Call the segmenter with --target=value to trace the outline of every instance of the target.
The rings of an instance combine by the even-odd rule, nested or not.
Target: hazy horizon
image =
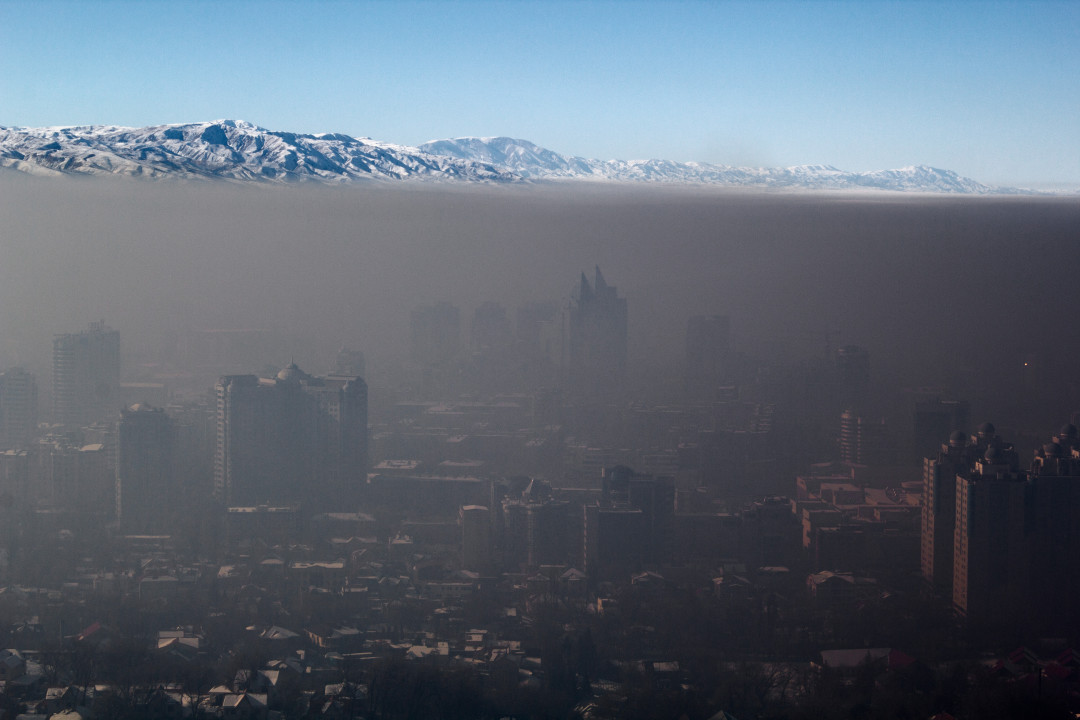
[[[466,338],[473,308],[486,300],[504,304],[511,317],[519,304],[536,301],[567,302],[580,274],[598,265],[629,302],[631,367],[678,366],[688,317],[703,314],[729,314],[735,348],[794,360],[823,354],[826,341],[867,346],[878,379],[911,384],[954,383],[959,373],[986,373],[988,382],[1011,376],[1007,369],[1029,357],[1060,366],[1080,345],[1080,331],[1060,315],[1078,299],[1070,271],[1080,263],[1074,232],[1080,221],[1080,200],[1059,198],[994,198],[733,191],[727,189],[573,185],[515,188],[245,186],[221,183],[151,183],[104,178],[38,178],[4,174],[0,176],[0,221],[5,229],[0,361],[47,371],[52,334],[77,331],[100,318],[123,334],[125,353],[151,359],[186,329],[273,327],[295,338],[295,357],[324,371],[338,346],[353,346],[377,363],[401,358],[407,349],[409,312],[416,306],[446,300],[459,305]]]
[[[406,718],[1080,717],[1080,373],[1080,282],[1079,2],[1039,2],[475,0],[0,2],[0,589],[0,716]],[[640,166],[556,161],[528,148],[445,143],[443,157],[313,135],[322,132],[409,146],[463,136],[520,138],[569,158],[667,161]],[[20,133],[9,128],[108,125],[136,128],[193,123],[182,131]],[[453,157],[524,158],[517,174]],[[243,119],[277,134],[214,125],[216,118]],[[802,170],[729,171],[673,163]]]

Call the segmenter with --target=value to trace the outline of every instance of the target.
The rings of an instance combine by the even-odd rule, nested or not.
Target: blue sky
[[[831,164],[846,170],[871,170],[921,163],[949,169],[987,183],[1080,188],[1080,2],[508,2],[20,2],[0,0],[0,126],[91,124],[141,125],[229,118],[248,120],[269,128],[305,132],[333,131],[409,144],[462,135],[507,135],[524,138],[565,154],[626,159],[657,157],[745,165]]]

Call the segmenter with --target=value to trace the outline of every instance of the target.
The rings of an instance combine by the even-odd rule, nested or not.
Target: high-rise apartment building
[[[576,552],[573,541],[574,532],[571,520],[569,503],[553,499],[551,485],[534,477],[520,493],[503,499],[501,504],[502,518],[502,531],[500,541],[504,568],[515,570],[524,567],[534,569],[546,564],[559,564],[571,562]]]
[[[367,385],[359,376],[312,377],[292,364],[272,378],[259,378],[253,375],[225,376],[217,383],[218,425],[215,459],[215,496],[229,506],[301,503],[316,510],[339,509],[355,504],[367,478]]]
[[[981,596],[997,561],[1005,561],[1007,554],[1000,552],[1010,520],[1023,513],[1025,474],[1021,472],[1016,452],[998,436],[994,424],[982,423],[975,435],[968,437],[958,430],[953,431],[935,456],[923,459],[923,498],[921,524],[920,562],[922,579],[938,593],[951,598],[961,612],[968,612],[971,596]],[[1005,583],[1005,572],[995,576]]]
[[[489,572],[491,568],[491,513],[487,507],[478,505],[467,505],[460,508],[459,515],[462,532],[462,567],[466,570],[478,572]]]
[[[120,411],[120,340],[118,332],[109,328],[102,321],[90,324],[88,329],[81,333],[55,335],[53,346],[53,420],[63,425],[78,426],[104,419],[111,419]]]
[[[956,482],[958,476],[968,476],[980,455],[978,443],[969,444],[964,432],[954,431],[936,456],[924,458],[923,471],[924,482],[921,531],[921,570],[923,579],[937,591],[946,595],[952,594],[954,535],[956,523]]]
[[[66,438],[54,437],[51,442],[45,442],[35,446],[30,452],[30,494],[40,504],[62,512],[74,512],[83,516],[97,516],[105,520],[115,517],[116,506],[115,497],[116,474],[115,465],[115,447],[104,443],[69,444]]]
[[[178,495],[174,474],[175,462],[176,430],[173,422],[163,410],[139,403],[122,410],[117,430],[116,485],[116,516],[126,527],[150,531],[161,523],[176,506]]]
[[[849,409],[841,414],[839,439],[839,460],[845,463],[867,465],[888,465],[897,463],[896,450],[896,442],[884,420],[874,421],[858,415]]]
[[[1076,627],[1080,620],[1080,608],[1075,601],[1080,588],[1080,438],[1076,425],[1069,424],[1060,429],[1059,434],[1037,451],[1030,472],[1030,503],[1028,509],[1029,524],[1034,528],[1030,562],[1032,596],[1038,599],[1038,610],[1041,617],[1057,619],[1061,627]]]
[[[969,473],[959,472],[956,481],[952,595],[954,607],[974,625],[1014,625],[1041,632],[1063,631],[1080,619],[1074,600],[1080,585],[1080,447],[1075,426],[1068,425],[1051,441],[1037,450],[1030,469],[1022,471],[1015,451],[994,434],[993,426],[985,424],[973,440],[979,451]]]
[[[999,620],[1022,612],[1029,589],[1030,571],[1031,530],[1026,510],[1030,490],[1024,474],[1020,472],[1017,456],[1011,447],[994,438],[981,459],[977,460],[968,476],[958,476],[956,480],[956,515],[954,535],[952,596],[954,607],[974,623]]]
[[[584,541],[583,554],[587,573],[591,581],[610,578],[649,567],[656,567],[671,560],[674,532],[674,484],[671,478],[639,474],[624,465],[603,469],[601,502],[584,507]]]
[[[0,450],[23,447],[30,443],[36,434],[37,424],[38,392],[36,380],[32,374],[21,368],[13,368],[0,374]]]

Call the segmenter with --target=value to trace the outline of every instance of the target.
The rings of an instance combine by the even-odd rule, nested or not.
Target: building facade
[[[584,506],[583,554],[585,570],[591,581],[615,578],[628,573],[661,566],[671,560],[674,540],[675,512],[675,495],[673,479],[640,474],[625,466],[614,466],[603,470],[600,502]]]
[[[0,449],[9,449],[27,446],[33,439],[37,430],[38,391],[36,380],[32,374],[21,368],[13,368],[0,374]]]
[[[68,426],[81,426],[103,419],[111,419],[120,411],[120,338],[118,332],[109,328],[102,321],[93,323],[82,333],[55,335],[53,346],[53,421]]]
[[[986,423],[972,440],[977,456],[970,470],[956,475],[952,597],[954,606],[972,625],[988,627],[1015,626],[1038,632],[1057,632],[1077,625],[1080,615],[1074,599],[1080,586],[1080,442],[1075,426],[1069,425],[1036,451],[1030,468],[1022,469],[1015,449],[995,435],[993,426]]]
[[[366,480],[368,448],[367,427],[367,385],[359,376],[312,377],[292,364],[273,378],[259,378],[253,375],[225,376],[216,384],[217,408],[217,446],[215,454],[215,497],[228,506],[302,503],[306,509],[326,510],[352,507],[358,500]]]
[[[167,517],[178,501],[178,493],[174,476],[176,435],[174,423],[162,409],[139,403],[122,410],[117,430],[116,488],[116,517],[128,527],[143,530],[153,530]]]
[[[937,456],[924,458],[923,469],[923,486],[924,500],[922,508],[921,533],[921,571],[924,581],[938,592],[951,596],[953,580],[954,539],[956,524],[956,486],[958,477],[968,477],[987,449],[988,438],[975,436],[973,443],[958,429],[949,435],[949,442],[940,446]]]
[[[462,565],[463,569],[476,572],[489,572],[491,568],[491,532],[490,511],[486,506],[474,505],[461,506],[459,515],[462,534]]]

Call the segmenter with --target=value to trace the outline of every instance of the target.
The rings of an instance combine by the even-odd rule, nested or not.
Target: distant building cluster
[[[0,372],[0,600],[15,648],[0,652],[0,700],[38,712],[77,708],[88,717],[105,717],[119,705],[108,682],[46,688],[45,673],[67,678],[63,663],[107,656],[121,636],[95,615],[152,609],[151,617],[203,617],[206,626],[164,627],[147,639],[148,682],[129,681],[131,717],[380,717],[398,672],[459,683],[465,672],[492,698],[565,698],[567,717],[625,718],[639,697],[696,696],[701,709],[735,694],[715,690],[744,676],[760,679],[762,657],[801,658],[798,663],[769,662],[775,717],[786,716],[817,678],[833,678],[838,692],[914,689],[936,703],[942,676],[896,646],[915,636],[949,635],[956,649],[1021,632],[1042,637],[1038,654],[1023,647],[984,669],[994,678],[1080,697],[1080,656],[1065,645],[1080,629],[1076,595],[1080,566],[1080,431],[1069,423],[1048,443],[986,423],[968,434],[970,406],[942,386],[905,389],[883,403],[868,349],[850,342],[795,361],[775,347],[753,358],[735,342],[730,316],[704,313],[687,319],[680,363],[655,377],[635,372],[628,356],[628,303],[596,268],[561,302],[526,302],[513,314],[496,302],[481,302],[467,315],[448,301],[419,305],[408,316],[408,357],[392,367],[373,359],[370,398],[365,354],[347,346],[324,347],[327,374],[311,374],[289,361],[287,336],[271,329],[184,330],[168,354],[121,372],[120,335],[102,322],[54,338],[51,386],[20,366]],[[213,684],[178,688],[200,668]],[[706,665],[716,677],[695,679]]]
[[[469,315],[447,301],[420,305],[408,317],[408,359],[392,369],[371,363],[379,383],[369,399],[366,358],[347,345],[326,355],[326,375],[279,363],[287,342],[280,332],[262,329],[185,330],[169,360],[122,375],[120,335],[102,322],[54,338],[51,386],[19,366],[0,375],[0,580],[32,573],[19,548],[89,537],[117,551],[109,567],[138,566],[139,571],[92,569],[80,557],[46,570],[90,596],[133,597],[166,605],[196,598],[234,603],[262,616],[285,611],[317,617],[320,607],[345,608],[364,623],[265,628],[267,641],[301,641],[327,651],[365,647],[359,636],[423,657],[476,658],[481,646],[514,678],[528,664],[526,652],[459,626],[463,607],[500,603],[503,625],[515,633],[528,624],[516,618],[547,603],[593,617],[618,618],[621,604],[648,603],[675,588],[753,616],[759,638],[803,645],[843,636],[839,628],[787,627],[783,609],[804,601],[817,615],[852,613],[906,592],[925,596],[922,578],[969,627],[999,627],[1011,618],[1041,616],[1080,628],[1074,578],[1080,576],[1080,432],[1068,424],[1024,466],[1018,449],[987,423],[968,435],[969,405],[939,387],[903,391],[907,422],[884,418],[867,348],[848,342],[793,363],[778,349],[753,360],[734,341],[731,317],[708,313],[687,318],[680,366],[661,378],[641,378],[630,372],[628,303],[596,268],[561,302],[528,302],[512,313],[496,302],[480,302]],[[401,629],[418,607],[428,614],[421,634],[406,639]],[[655,660],[652,671],[661,683],[680,677],[669,661]]]
[[[113,523],[127,532],[173,532],[186,521],[187,514],[216,500],[219,506],[303,506],[307,517],[317,511],[356,506],[368,480],[368,403],[363,354],[344,347],[337,355],[335,372],[323,377],[310,376],[293,363],[268,379],[252,375],[221,376],[212,403],[199,396],[174,402],[163,382],[121,382],[120,333],[97,321],[82,332],[57,335],[53,341],[51,407],[47,423],[39,423],[39,392],[36,377],[18,366],[0,373],[0,496],[10,507],[51,512],[61,523],[66,516]],[[178,351],[196,373],[262,357],[265,362],[277,336],[267,330],[186,332]]]

